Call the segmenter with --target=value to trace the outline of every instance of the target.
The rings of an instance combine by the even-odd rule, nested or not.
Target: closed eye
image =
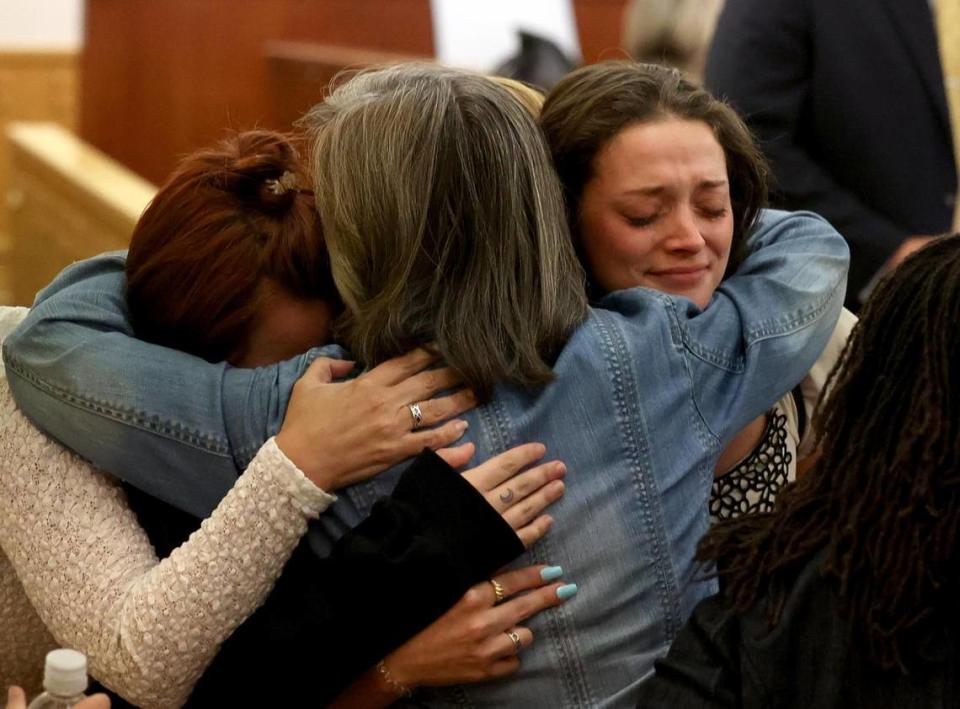
[[[624,215],[624,218],[629,225],[636,227],[645,227],[654,223],[659,215],[657,214],[653,214],[648,216],[630,216]]]
[[[703,216],[709,219],[718,219],[722,218],[726,216],[728,210],[724,208],[715,209],[701,208],[700,211]]]

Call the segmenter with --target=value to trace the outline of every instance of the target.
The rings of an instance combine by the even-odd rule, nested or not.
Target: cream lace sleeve
[[[852,331],[858,320],[857,316],[843,308],[834,331],[826,347],[801,385],[808,424],[804,435],[798,447],[798,457],[803,458],[813,453],[815,449],[816,432],[812,422],[812,416],[817,402],[821,395],[829,375],[840,356]]]
[[[263,601],[306,528],[307,518],[316,516],[335,499],[312,485],[270,439],[222,502],[191,538],[161,563],[129,507],[118,484],[44,436],[17,411],[4,379],[0,381],[0,540],[35,608],[59,644],[86,652],[92,676],[133,703],[146,707],[180,707],[222,643]]]

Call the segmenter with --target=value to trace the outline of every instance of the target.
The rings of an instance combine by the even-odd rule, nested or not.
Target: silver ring
[[[505,632],[513,643],[515,650],[515,654],[519,654],[522,648],[522,646],[519,634],[514,631]]]
[[[417,430],[422,426],[423,420],[422,412],[419,403],[409,404],[408,408],[413,421],[412,430]]]

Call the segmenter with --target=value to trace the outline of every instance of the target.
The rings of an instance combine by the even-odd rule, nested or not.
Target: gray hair
[[[489,395],[496,381],[504,380],[530,387],[553,379],[551,361],[586,314],[584,278],[569,237],[561,191],[543,135],[526,108],[508,91],[482,75],[416,62],[362,72],[338,88],[302,120],[311,137],[315,188],[335,279],[347,309],[338,332],[358,359],[371,366],[417,345],[432,343],[482,399]]]

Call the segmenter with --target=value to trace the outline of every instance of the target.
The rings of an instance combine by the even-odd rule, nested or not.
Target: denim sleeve
[[[735,274],[722,283],[708,307],[702,311],[685,299],[670,298],[670,306],[679,338],[689,363],[696,405],[707,427],[724,442],[804,378],[824,349],[836,325],[845,296],[849,251],[846,241],[823,219],[811,213],[765,211],[748,241],[749,255]]]
[[[256,369],[241,369],[208,361],[135,339],[125,301],[124,253],[116,252],[80,262],[66,269],[38,296],[26,320],[4,341],[3,354],[9,384],[19,407],[43,431],[100,467],[143,491],[199,518],[208,516],[265,440],[279,431],[293,384],[318,352],[314,351],[277,365]]]
[[[639,380],[651,376],[686,377],[701,421],[718,443],[724,443],[803,379],[826,345],[838,319],[844,298],[849,252],[845,241],[826,221],[811,213],[790,213],[767,210],[748,239],[749,254],[736,273],[722,283],[704,311],[689,300],[643,287],[612,293],[601,301],[600,307],[617,311],[628,322],[634,347],[633,358]],[[663,358],[650,360],[651,347],[665,348]],[[679,360],[683,365],[680,371],[668,365]]]

